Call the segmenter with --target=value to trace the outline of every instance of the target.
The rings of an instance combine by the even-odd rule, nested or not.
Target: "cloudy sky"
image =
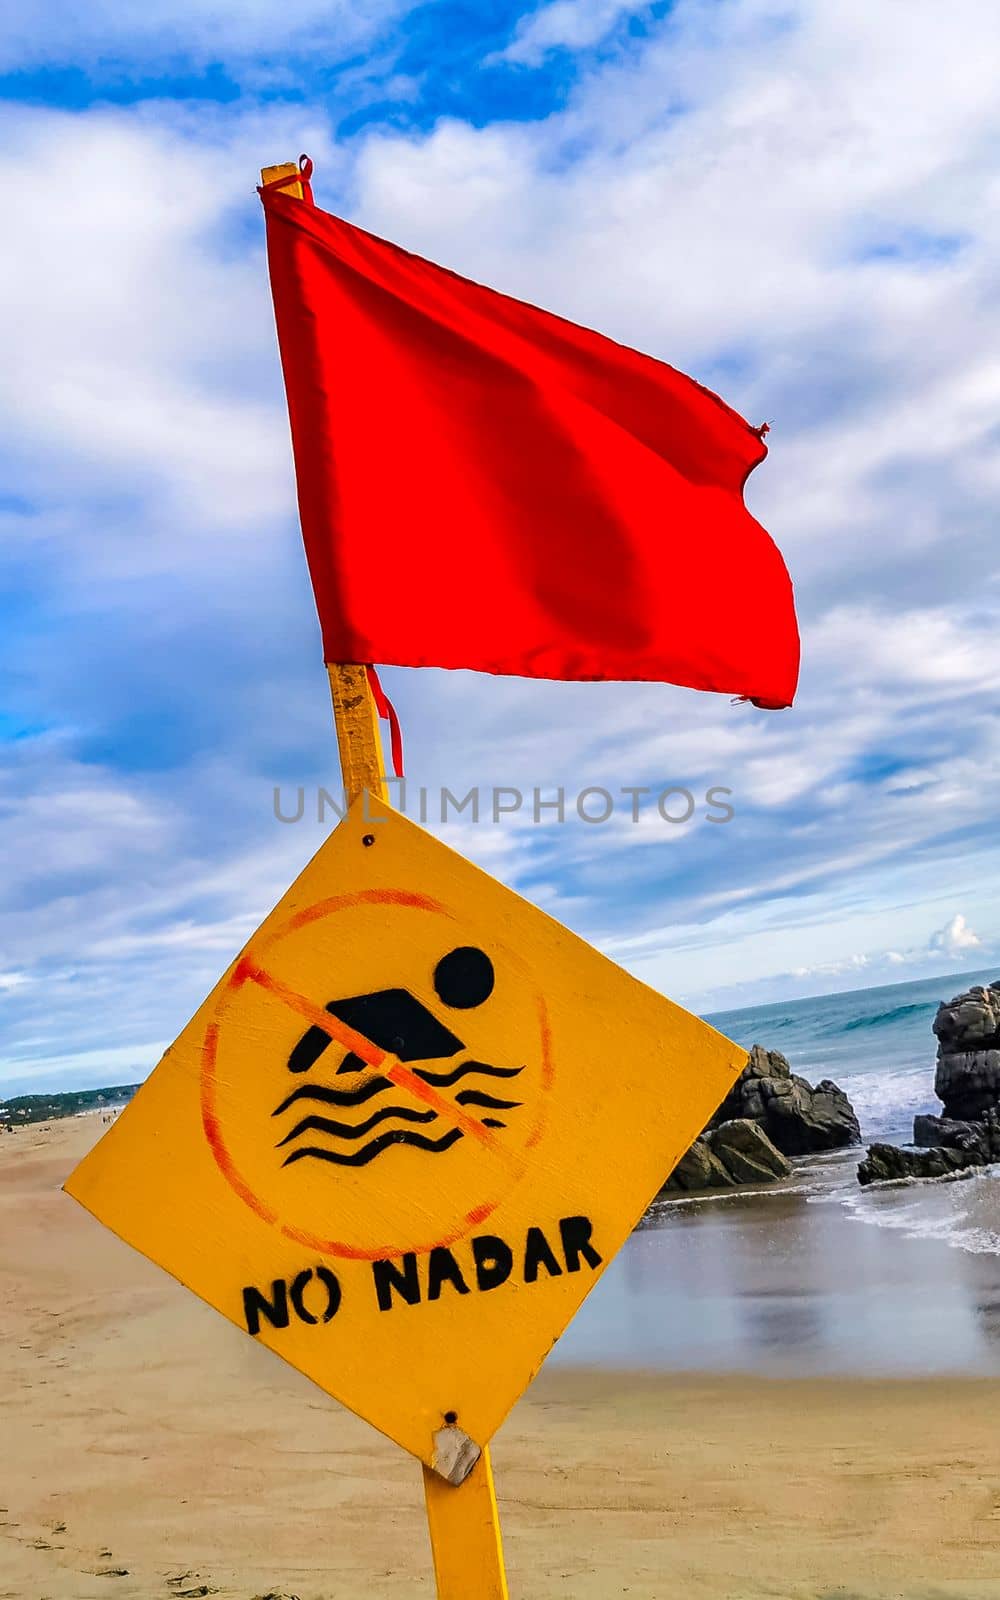
[[[988,965],[1000,952],[996,859],[1000,359],[996,353],[1000,11],[990,0],[676,0],[554,0],[529,10],[516,0],[286,0],[279,14],[259,0],[52,0],[43,13],[17,0],[0,17],[0,88],[8,215],[0,268],[5,330],[0,429],[4,691],[0,715],[5,890],[0,958],[0,1085],[17,1089],[131,1080],[147,1071],[323,836],[314,796],[339,782],[319,636],[295,519],[290,454],[254,187],[259,166],[311,153],[318,203],[483,281],[605,331],[687,370],[772,434],[746,498],[782,547],[796,584],[805,653],[797,707],[778,715],[668,686],[560,685],[397,670],[383,674],[404,721],[411,785],[523,789],[527,809],[497,825],[450,822],[441,834],[666,992],[701,1010]],[[684,825],[624,801],[606,825],[576,820],[572,800],[585,786],[686,786],[700,801]],[[534,823],[529,795],[562,787],[571,817]],[[732,820],[714,824],[701,798],[711,785],[731,789]],[[275,819],[275,785],[288,813],[305,790],[300,823]]]

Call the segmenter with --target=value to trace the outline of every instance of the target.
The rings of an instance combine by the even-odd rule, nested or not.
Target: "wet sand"
[[[858,1149],[798,1162],[791,1180],[762,1191],[736,1190],[656,1204],[575,1319],[555,1354],[560,1362],[669,1371],[748,1372],[771,1376],[1000,1376],[1000,1175],[993,1169],[954,1181],[862,1187],[857,1184]]]
[[[0,1138],[0,1600],[137,1600],[211,1594],[237,1600],[269,1596],[379,1600],[434,1595],[416,1464],[107,1233],[58,1191],[72,1163],[101,1131],[96,1117]],[[547,1370],[501,1431],[493,1448],[514,1600],[683,1597],[688,1600],[862,1600],[1000,1597],[1000,1383],[990,1378],[898,1379],[680,1375],[567,1367]]]

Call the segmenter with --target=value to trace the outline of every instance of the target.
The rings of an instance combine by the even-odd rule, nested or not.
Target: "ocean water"
[[[797,1160],[791,1178],[772,1186],[658,1200],[603,1277],[556,1349],[556,1359],[567,1363],[698,1371],[885,1376],[1000,1372],[1000,1168],[985,1169],[967,1177],[861,1188],[855,1172],[863,1150],[853,1149]],[[863,1138],[909,1142],[915,1112],[941,1109],[932,1092],[936,1043],[930,1027],[939,1001],[999,975],[992,971],[952,974],[919,981],[713,1015],[708,1020],[746,1046],[758,1043],[783,1051],[795,1071],[813,1082],[828,1076],[845,1088],[859,1116]]]
[[[845,1089],[858,1115],[864,1139],[909,1142],[915,1113],[941,1110],[933,1091],[936,1042],[931,1027],[939,1003],[974,985],[995,981],[1000,975],[996,968],[980,972],[963,972],[903,983],[712,1014],[705,1020],[747,1048],[756,1043],[783,1052],[795,1072],[814,1083],[828,1077]]]

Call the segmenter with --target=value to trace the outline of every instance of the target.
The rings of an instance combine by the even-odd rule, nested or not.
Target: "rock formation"
[[[961,1120],[979,1119],[987,1109],[1000,1103],[1000,982],[986,987],[975,987],[940,1005],[932,1027],[939,1042],[934,1092],[942,1100],[945,1118]]]
[[[845,1092],[828,1079],[814,1087],[793,1073],[784,1055],[754,1044],[748,1064],[704,1132],[687,1151],[672,1173],[663,1191],[727,1187],[733,1184],[771,1182],[788,1175],[791,1170],[787,1157],[834,1149],[861,1142],[859,1124]]]
[[[858,1168],[858,1179],[860,1184],[915,1178],[931,1178],[949,1176],[960,1171],[985,1166],[1000,1159],[1000,1115],[991,1107],[980,1122],[949,1121],[939,1118],[926,1118],[927,1122],[936,1123],[939,1142],[930,1148],[904,1149],[881,1143],[873,1143]]]
[[[662,1192],[727,1187],[743,1183],[771,1182],[791,1174],[791,1165],[757,1124],[742,1117],[711,1128],[698,1138],[677,1164]]]
[[[939,1005],[932,1027],[938,1043],[934,1090],[943,1103],[943,1115],[920,1114],[914,1120],[913,1150],[880,1143],[873,1144],[857,1170],[860,1184],[917,1177],[941,1177],[1000,1161],[1000,981],[986,987],[976,986]]]
[[[749,1119],[758,1124],[781,1153],[792,1156],[830,1150],[860,1143],[860,1126],[846,1093],[830,1080],[823,1080],[814,1088],[805,1079],[792,1073],[789,1063],[781,1053],[754,1044],[748,1064],[709,1126],[714,1127],[733,1119]]]

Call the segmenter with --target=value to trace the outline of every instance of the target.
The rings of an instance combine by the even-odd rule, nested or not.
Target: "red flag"
[[[665,364],[582,327],[458,276],[321,210],[268,184],[263,190],[270,274],[293,439],[301,521],[328,661],[459,668],[543,678],[657,680],[740,695],[773,709],[791,704],[797,680],[798,640],[790,579],[778,549],[743,504],[742,486],[766,453],[761,434],[708,390]]]

